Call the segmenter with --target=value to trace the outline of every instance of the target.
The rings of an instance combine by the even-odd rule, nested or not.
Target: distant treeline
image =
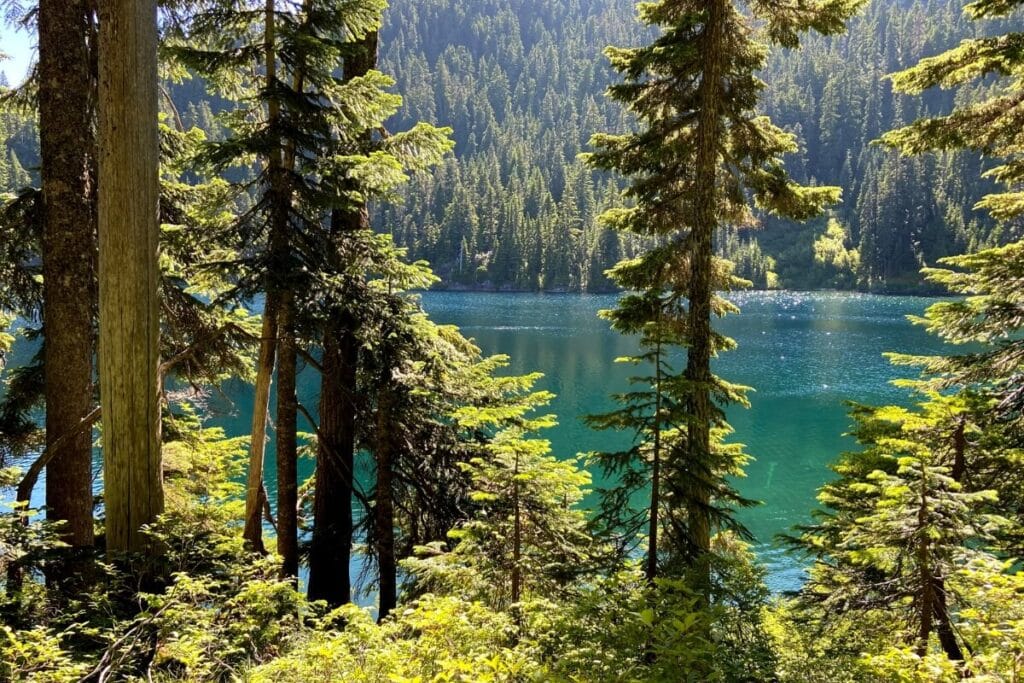
[[[382,39],[381,70],[395,76],[406,105],[392,125],[398,131],[421,119],[453,127],[456,154],[432,173],[421,175],[401,191],[403,201],[375,209],[376,229],[391,232],[412,258],[428,260],[447,287],[507,290],[606,291],[612,288],[603,271],[640,249],[634,238],[602,229],[595,217],[618,198],[619,180],[584,169],[577,159],[594,132],[629,129],[630,115],[603,95],[613,75],[605,60],[593,59],[602,46],[643,43],[632,0],[416,0],[397,0],[391,5]],[[886,76],[981,30],[965,18],[958,0],[877,1],[851,23],[849,34],[835,38],[809,37],[802,50],[776,52],[762,78],[769,84],[763,106],[774,121],[798,133],[803,147],[788,164],[796,180],[843,186],[844,200],[831,217],[802,225],[764,217],[758,226],[740,226],[719,235],[718,248],[756,288],[835,288],[893,292],[926,291],[918,270],[944,256],[1005,243],[1024,234],[1012,227],[999,227],[972,206],[991,188],[980,176],[983,169],[978,156],[960,153],[906,159],[871,143],[885,131],[984,94],[989,86],[957,91],[930,91],[920,98],[893,94]],[[9,113],[0,116],[0,192],[24,186],[38,163],[33,122]],[[182,122],[217,135],[216,115],[224,103],[210,100],[201,83],[192,80],[171,89]],[[994,31],[1004,28],[991,21],[981,27]]]

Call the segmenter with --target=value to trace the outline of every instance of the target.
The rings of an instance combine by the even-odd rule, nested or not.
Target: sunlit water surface
[[[730,408],[727,415],[735,429],[734,440],[745,444],[755,459],[738,485],[742,495],[764,503],[739,515],[756,539],[756,551],[767,569],[771,587],[779,591],[799,587],[803,573],[803,561],[781,549],[774,537],[809,519],[817,488],[831,476],[827,465],[854,443],[844,435],[850,425],[845,402],[852,400],[863,403],[907,402],[907,395],[889,382],[907,371],[891,367],[882,355],[886,351],[922,353],[939,350],[939,342],[905,320],[908,314],[919,314],[930,303],[928,299],[839,293],[758,292],[734,296],[743,313],[722,320],[720,329],[737,340],[739,347],[716,361],[716,371],[728,380],[753,387],[750,409]],[[555,453],[564,456],[622,446],[627,436],[593,432],[579,418],[615,407],[609,395],[626,388],[630,368],[612,361],[636,351],[635,340],[613,333],[596,312],[615,305],[616,296],[459,293],[430,292],[423,296],[424,305],[435,321],[457,325],[488,354],[507,354],[511,360],[510,373],[544,372],[539,387],[557,394],[550,409],[559,416],[559,425],[547,433]],[[217,414],[211,422],[224,426],[230,436],[248,433],[252,402],[251,388],[234,382],[225,397],[210,404]],[[312,410],[316,407],[317,380],[313,372],[306,370],[300,379],[300,400]],[[271,497],[275,494],[272,442],[267,467]],[[11,365],[25,361],[32,350],[22,344]],[[300,477],[311,475],[312,461],[304,460]],[[41,504],[41,485],[33,502]]]

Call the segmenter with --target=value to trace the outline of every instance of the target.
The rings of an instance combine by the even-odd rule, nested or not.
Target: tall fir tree
[[[640,22],[659,30],[653,42],[640,48],[607,48],[606,55],[625,81],[609,88],[609,96],[627,107],[640,123],[638,132],[624,135],[596,135],[591,142],[598,150],[586,157],[593,168],[617,172],[632,179],[624,195],[632,206],[608,210],[601,218],[605,226],[653,239],[660,244],[642,259],[644,276],[630,284],[638,291],[662,289],[659,264],[671,260],[677,270],[677,295],[687,301],[679,337],[688,359],[679,379],[684,384],[685,430],[665,472],[671,546],[665,549],[677,566],[693,569],[697,587],[706,594],[710,589],[710,538],[723,519],[713,499],[718,480],[712,433],[726,425],[722,405],[739,399],[738,389],[712,374],[711,359],[730,343],[712,329],[712,317],[725,312],[729,305],[714,292],[729,283],[729,266],[714,255],[713,240],[719,227],[751,224],[754,206],[771,214],[803,220],[816,215],[840,198],[838,187],[802,187],[788,177],[781,157],[798,149],[795,138],[755,112],[765,84],[755,74],[765,66],[769,43],[796,49],[800,33],[812,29],[825,34],[839,33],[861,2],[854,0],[830,0],[781,6],[771,2],[753,2],[742,7],[729,0],[664,0],[639,5]]]

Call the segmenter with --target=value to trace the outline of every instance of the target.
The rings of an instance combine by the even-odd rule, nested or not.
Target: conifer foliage
[[[742,390],[711,374],[711,359],[733,343],[712,329],[712,319],[733,309],[717,292],[735,285],[730,264],[715,255],[713,243],[718,228],[751,223],[754,206],[776,215],[799,219],[811,218],[839,199],[838,187],[802,187],[786,175],[782,157],[799,149],[795,138],[755,112],[764,84],[755,74],[764,67],[769,43],[794,48],[806,29],[835,34],[861,3],[846,1],[785,5],[754,2],[744,9],[727,0],[700,2],[666,0],[639,5],[640,21],[659,30],[652,43],[639,48],[609,48],[605,53],[624,81],[609,88],[609,96],[627,107],[640,123],[638,132],[624,135],[596,135],[591,142],[598,150],[586,157],[592,168],[617,172],[631,179],[624,195],[630,206],[608,210],[601,218],[606,227],[651,238],[659,244],[633,263],[620,265],[611,275],[625,288],[646,293],[656,304],[646,306],[647,320],[635,319],[642,297],[627,296],[615,317],[631,320],[627,332],[652,327],[655,352],[653,437],[659,438],[663,385],[675,381],[680,414],[675,419],[683,434],[665,457],[657,446],[651,476],[665,487],[671,543],[663,551],[679,565],[693,567],[706,562],[714,530],[727,524],[715,498],[722,474],[711,433],[725,427],[723,405],[742,400]],[[672,345],[686,349],[686,368],[675,377],[661,377],[659,325],[673,325]],[[670,324],[660,299],[664,296],[677,303]],[[652,523],[651,543],[657,533]]]

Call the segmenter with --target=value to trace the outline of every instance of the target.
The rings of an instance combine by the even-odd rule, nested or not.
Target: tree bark
[[[661,373],[662,346],[660,340],[656,345],[655,360],[655,410],[653,426],[653,448],[651,470],[651,491],[648,552],[646,562],[645,578],[652,584],[657,576],[658,564],[658,546],[661,473],[661,421],[662,399]],[[661,323],[659,310],[658,326]]]
[[[316,461],[316,485],[314,495],[314,524],[309,562],[310,573],[308,594],[311,600],[323,600],[333,607],[349,602],[351,595],[350,561],[354,527],[352,509],[354,478],[356,383],[358,348],[356,338],[347,325],[332,325],[325,336],[320,403],[320,430]]]
[[[39,123],[42,193],[42,252],[44,283],[44,357],[47,449],[64,437],[60,454],[47,465],[46,506],[48,519],[65,522],[63,541],[74,547],[94,546],[91,430],[79,430],[80,422],[93,409],[93,360],[95,345],[93,322],[96,303],[96,267],[97,249],[94,162],[95,158],[94,113],[95,98],[93,14],[88,0],[39,0]]]
[[[265,300],[255,390],[247,476],[244,539],[252,550],[259,553],[265,552],[262,534],[262,512],[266,503],[266,492],[264,484],[264,469],[270,394],[277,349],[277,322],[276,305],[268,295]]]
[[[99,28],[99,300],[100,304],[99,357],[104,455],[104,479],[107,555],[150,550],[140,527],[152,522],[163,509],[160,441],[158,263],[158,136],[157,23],[156,0],[101,0]]]
[[[726,14],[725,0],[709,0],[706,5],[707,19],[704,28],[703,64],[699,94],[700,106],[696,136],[697,148],[696,162],[697,198],[695,219],[689,236],[693,255],[688,316],[691,337],[685,376],[692,384],[689,408],[687,451],[689,479],[685,486],[689,489],[688,501],[689,539],[691,546],[691,566],[697,573],[696,583],[702,591],[708,592],[710,580],[706,556],[710,549],[711,525],[710,515],[712,462],[710,440],[714,411],[710,390],[712,378],[711,363],[713,340],[711,326],[713,287],[713,236],[718,224],[718,166],[722,132],[721,114],[723,91],[722,80]]]
[[[277,548],[282,561],[282,576],[298,577],[298,533],[297,518],[298,496],[297,473],[297,407],[296,384],[296,343],[295,339],[293,301],[287,294],[282,301],[279,319],[279,329],[276,442],[277,480],[278,485]]]
[[[512,501],[514,513],[513,542],[513,559],[511,575],[511,601],[513,605],[520,603],[522,590],[522,513],[520,497],[519,466],[519,457],[517,452],[513,472],[513,488]]]
[[[320,440],[317,452],[316,485],[314,497],[314,523],[310,559],[309,598],[327,601],[332,607],[350,601],[351,581],[349,569],[354,526],[352,512],[354,476],[355,428],[357,399],[358,321],[354,311],[359,302],[344,302],[348,310],[338,309],[324,332],[324,356],[320,408]],[[347,268],[345,243],[353,234],[371,228],[365,205],[348,210],[332,210],[330,227],[337,269]],[[377,32],[371,32],[362,41],[361,48],[345,59],[343,79],[347,81],[364,75],[377,65]]]
[[[379,389],[376,419],[376,432],[375,457],[377,470],[374,506],[374,549],[378,561],[379,579],[379,620],[383,620],[397,605],[397,569],[395,548],[393,484],[395,449],[393,434],[393,393],[386,380]]]
[[[953,661],[960,662],[964,661],[964,654],[955,634],[948,606],[946,589],[944,579],[940,577],[934,577],[932,592],[934,596],[935,618],[935,629],[941,645],[948,658]]]

